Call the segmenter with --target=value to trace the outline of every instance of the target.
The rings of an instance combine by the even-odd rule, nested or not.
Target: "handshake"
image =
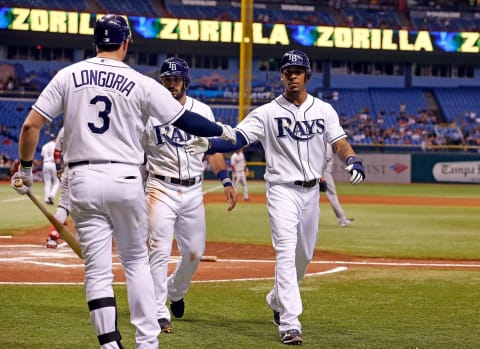
[[[186,152],[190,155],[195,155],[204,153],[208,151],[211,147],[209,139],[204,137],[196,137],[186,142],[185,148]],[[236,133],[234,129],[229,125],[225,125],[219,122],[216,123],[222,128],[222,133],[219,138],[223,140],[231,141],[234,145],[236,142]]]

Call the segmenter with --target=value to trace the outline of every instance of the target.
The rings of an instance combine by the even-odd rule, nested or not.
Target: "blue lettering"
[[[96,70],[83,70],[81,71],[72,73],[72,77],[75,88],[78,88],[86,85],[90,85],[102,87],[111,88],[117,90],[122,93],[128,96],[135,86],[135,82],[127,80],[129,79],[121,74],[117,74],[113,72],[108,72]]]
[[[171,129],[169,126],[154,126],[155,133],[157,138],[157,145],[161,145],[167,143],[175,147],[183,148],[186,142],[192,138],[191,135],[175,127]]]
[[[311,139],[317,134],[324,134],[324,120],[322,119],[309,120],[297,121],[293,122],[290,118],[286,117],[281,118],[275,118],[277,121],[277,129],[278,133],[277,137],[281,138],[289,136],[293,139],[299,141],[306,141]]]

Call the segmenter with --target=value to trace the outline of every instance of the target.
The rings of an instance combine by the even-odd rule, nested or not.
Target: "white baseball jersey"
[[[110,59],[95,57],[77,63],[60,70],[41,93],[33,108],[49,121],[64,112],[65,137],[63,150],[65,163],[89,160],[107,160],[141,165],[144,158],[141,140],[149,115],[157,118],[162,125],[174,122],[184,111],[183,106],[171,96],[170,92],[153,79],[136,71],[124,63]]]
[[[56,143],[53,140],[46,143],[46,144],[42,146],[41,150],[41,154],[44,163],[54,163],[54,152]]]
[[[293,182],[298,180],[305,181],[321,178],[324,167],[326,142],[332,143],[347,136],[341,126],[336,112],[331,105],[309,95],[304,103],[298,107],[294,105],[281,95],[269,103],[255,109],[235,127],[243,134],[249,144],[257,140],[261,142],[265,150],[266,164],[265,180],[273,184]]]
[[[57,135],[55,146],[55,150],[62,152],[63,148],[64,132],[64,127],[62,127],[59,131]]]
[[[62,223],[65,223],[68,215],[71,210],[69,198],[68,173],[68,167],[65,166],[63,169],[60,180],[61,184],[60,196],[60,200],[57,209],[55,213],[55,218]],[[63,148],[64,130],[63,126],[59,131],[57,135],[55,146],[55,150],[62,152]],[[59,209],[63,207],[63,210]]]
[[[147,157],[147,168],[150,173],[176,178],[187,179],[202,175],[205,166],[202,160],[203,154],[192,156],[185,151],[185,143],[193,137],[195,137],[176,127],[161,125],[157,119],[149,118],[143,140],[145,150]],[[187,96],[186,102],[183,108],[197,113],[214,122],[215,120],[212,110],[209,106],[197,100]]]

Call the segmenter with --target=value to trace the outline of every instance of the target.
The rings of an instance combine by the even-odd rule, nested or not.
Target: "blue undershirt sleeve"
[[[188,110],[187,110],[172,124],[175,126],[183,130],[188,133],[196,136],[205,137],[210,137],[219,136],[223,133],[222,127],[213,122],[210,121],[198,114]]]
[[[236,143],[234,144],[228,140],[223,140],[219,138],[209,138],[210,145],[209,149],[206,154],[223,153],[233,152],[247,144],[246,140],[241,132],[236,131]]]

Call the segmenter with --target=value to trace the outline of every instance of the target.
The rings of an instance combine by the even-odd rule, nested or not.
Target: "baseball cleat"
[[[171,322],[169,320],[165,318],[162,318],[158,320],[158,322],[161,328],[161,332],[164,333],[172,333],[173,329]]]
[[[172,313],[176,318],[180,318],[183,317],[184,313],[184,307],[185,307],[183,298],[177,301],[171,301],[170,305],[170,309]]]
[[[275,311],[273,311],[273,321],[274,325],[279,326],[280,326],[280,316],[279,312]]]
[[[339,220],[338,224],[340,227],[344,227],[353,223],[354,219],[352,218],[347,218]]]
[[[280,333],[280,338],[282,342],[283,343],[289,345],[301,345],[303,341],[302,336],[299,330],[293,329],[291,329]]]

